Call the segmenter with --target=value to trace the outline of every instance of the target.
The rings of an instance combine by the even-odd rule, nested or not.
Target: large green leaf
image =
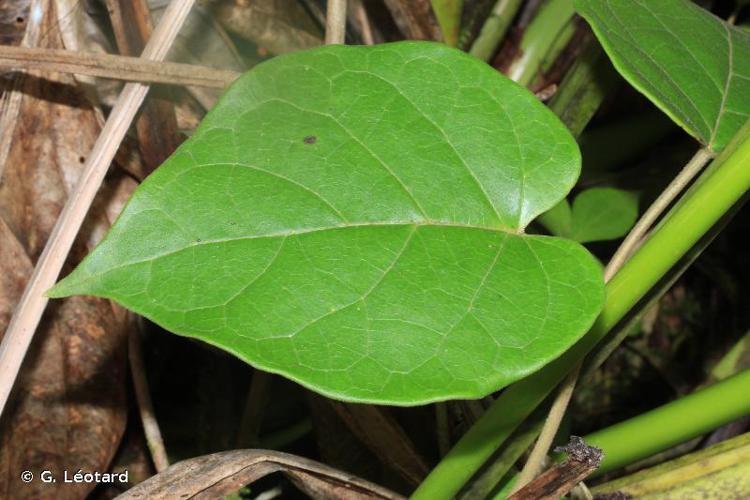
[[[577,243],[551,237],[522,235],[525,224],[563,198],[578,176],[580,159],[576,144],[562,125],[534,96],[479,61],[456,50],[426,42],[407,42],[373,47],[329,46],[279,57],[258,66],[235,83],[187,142],[138,189],[108,236],[78,268],[51,291],[51,295],[92,294],[112,298],[174,332],[214,344],[263,369],[282,374],[326,395],[345,400],[414,404],[443,399],[479,397],[532,372],[560,354],[586,331],[602,306],[603,288],[599,263]]]
[[[618,239],[626,234],[635,223],[638,215],[638,197],[633,193],[619,189],[603,187],[589,188],[577,195],[571,207],[567,200],[563,200],[547,212],[539,217],[539,222],[543,225],[554,235],[572,239],[581,243]]]
[[[642,92],[687,131],[713,150],[720,151],[750,116],[750,33],[730,25],[687,0],[576,0],[576,9],[588,21],[618,70],[632,85]]]

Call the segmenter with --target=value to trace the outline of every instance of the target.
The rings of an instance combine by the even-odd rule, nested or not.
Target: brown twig
[[[444,41],[433,10],[431,4],[428,0],[385,0],[385,3],[400,30],[407,39],[425,40]]]
[[[261,370],[255,369],[253,373],[241,420],[236,442],[237,448],[254,448],[258,446],[261,426],[265,410],[271,397],[270,389],[273,378],[273,374]]]
[[[325,44],[344,44],[345,40],[346,24],[347,0],[328,0],[327,4],[326,19]]]
[[[373,45],[375,42],[372,26],[362,0],[355,0],[350,2],[353,13],[352,14],[354,19],[359,27],[362,40],[362,43],[366,45]]]
[[[342,403],[330,400],[328,402],[352,433],[385,465],[396,472],[404,479],[415,486],[421,483],[429,472],[427,463],[418,451],[411,439],[398,422],[386,409],[378,406],[366,404]]]
[[[0,45],[0,68],[23,70],[34,69],[94,76],[141,83],[156,83],[186,86],[190,85],[213,88],[224,88],[237,78],[240,74],[234,71],[187,64],[148,60],[140,58],[105,54],[86,53],[63,50],[5,46]]]
[[[435,403],[436,421],[436,432],[437,436],[438,450],[440,457],[444,457],[449,452],[451,445],[450,426],[448,416],[448,403],[444,402]]]
[[[128,83],[124,87],[84,165],[83,171],[78,184],[70,196],[58,219],[13,315],[0,345],[0,415],[4,409],[25,356],[48,301],[45,292],[55,283],[90,206],[101,184],[120,143],[125,135],[148,91],[148,86],[138,83]],[[142,55],[143,59],[162,60],[166,55],[195,0],[172,0]]]
[[[144,176],[149,174],[165,161],[179,145],[180,141],[173,102],[163,97],[152,93],[144,103],[135,124],[139,147],[145,168]],[[140,54],[153,31],[153,26],[147,0],[105,0],[109,14],[118,49],[122,55],[129,56]]]
[[[132,327],[129,333],[128,344],[128,356],[133,384],[141,420],[148,447],[157,472],[161,472],[169,467],[169,462],[159,426],[155,417],[148,382],[146,377],[141,344],[139,318],[131,321]]]
[[[579,376],[581,365],[579,364],[566,378],[560,387],[559,393],[554,400],[539,436],[517,480],[514,491],[517,491],[530,482],[542,472],[547,454],[559,428],[559,424],[563,418],[575,388]]]
[[[558,447],[553,451],[568,453],[568,459],[554,466],[518,491],[509,496],[507,500],[556,500],[563,496],[598,468],[604,456],[602,450],[588,445],[580,437],[571,436],[569,444],[563,447]]]

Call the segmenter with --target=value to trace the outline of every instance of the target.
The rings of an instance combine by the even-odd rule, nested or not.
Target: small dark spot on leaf
[[[303,141],[306,144],[315,144],[317,141],[317,137],[313,135],[309,135],[304,138]]]
[[[85,161],[85,157],[80,155],[78,159],[79,163],[83,164]]]
[[[202,242],[202,239],[198,238],[196,239],[196,243],[198,243]]]
[[[236,222],[232,221],[230,221],[229,224],[233,226],[236,225]]]

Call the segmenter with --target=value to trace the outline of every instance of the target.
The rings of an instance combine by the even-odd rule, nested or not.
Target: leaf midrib
[[[523,235],[523,231],[515,231],[505,228],[485,226],[444,221],[431,221],[394,222],[390,221],[380,222],[370,222],[352,223],[287,231],[280,231],[272,233],[247,235],[234,237],[210,239],[206,240],[202,239],[173,250],[150,256],[144,259],[127,262],[120,265],[107,268],[106,273],[136,265],[150,262],[179,253],[186,250],[207,245],[227,243],[238,241],[262,239],[284,238],[327,231],[332,231],[356,228],[379,227],[412,227],[416,230],[421,227],[442,227],[481,230],[493,233],[501,233],[515,235]],[[79,283],[85,283],[97,278],[98,274],[93,274],[85,279],[79,281]],[[161,212],[158,208],[139,212],[134,215],[153,210]]]
[[[727,24],[722,23],[727,36],[728,58],[728,70],[721,102],[714,128],[708,143],[708,148],[713,149],[716,136],[720,128],[721,122],[725,114],[725,109],[728,96],[734,74],[733,38],[731,30]]]

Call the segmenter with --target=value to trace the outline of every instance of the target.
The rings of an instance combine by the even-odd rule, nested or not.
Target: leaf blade
[[[530,94],[464,53],[435,44],[410,42],[370,48],[332,46],[277,58],[248,73],[231,89],[188,142],[141,186],[104,242],[81,265],[50,292],[51,297],[82,293],[111,297],[176,333],[202,339],[268,371],[279,373],[323,394],[342,400],[411,405],[457,397],[478,397],[529,373],[564,351],[593,321],[604,298],[600,265],[582,247],[570,241],[520,234],[529,220],[561,198],[577,177],[580,159],[575,142],[559,121]]]
[[[660,2],[608,0],[603,1],[576,0],[576,9],[588,21],[619,72],[637,89],[645,95],[690,134],[714,151],[721,150],[750,115],[750,34],[729,25],[688,0],[667,0]]]
[[[638,201],[636,196],[630,192],[614,188],[591,188],[580,193],[573,202],[572,213],[573,220],[572,227],[569,237],[574,240],[583,243],[618,239],[626,234],[636,222],[638,215]]]

